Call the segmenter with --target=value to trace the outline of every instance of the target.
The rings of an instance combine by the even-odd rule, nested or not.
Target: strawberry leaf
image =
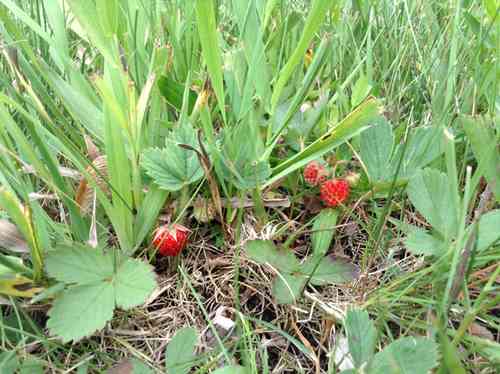
[[[410,181],[407,189],[408,195],[412,203],[415,207],[426,219],[430,224],[446,238],[455,237],[458,224],[458,208],[453,197],[452,187],[446,174],[433,169],[425,169],[418,172]]]
[[[291,273],[299,269],[299,263],[292,251],[284,249],[278,249],[271,241],[265,240],[253,240],[246,243],[246,251],[249,257],[254,261],[261,264],[269,264],[281,272],[287,273]]]
[[[78,340],[95,332],[105,327],[106,322],[112,318],[114,309],[114,291],[111,282],[99,282],[94,284],[70,287],[60,296],[56,299],[48,313],[49,319],[46,325],[51,333],[61,338],[64,343],[74,340]]]
[[[273,282],[272,288],[272,292],[276,299],[279,304],[292,304],[296,302],[300,296],[304,287],[306,283],[306,277],[293,275],[294,274],[284,273],[276,276]]]
[[[431,369],[437,365],[438,355],[437,346],[435,342],[426,338],[421,338],[405,337],[395,341],[387,346],[383,351],[376,354],[369,372],[373,374],[409,373],[416,374],[424,374],[429,373]]]
[[[49,275],[69,285],[56,300],[48,314],[50,318],[47,325],[52,334],[60,337],[65,342],[72,340],[78,340],[95,332],[105,326],[106,322],[112,318],[115,307],[127,309],[137,306],[144,302],[154,289],[156,284],[151,266],[139,260],[121,257],[113,250],[109,250],[105,253],[82,246],[63,247],[55,251],[50,252],[46,259],[46,268]],[[116,270],[113,265],[116,260]]]
[[[368,172],[369,177],[371,181],[382,181],[388,179],[388,167],[394,144],[394,136],[391,125],[385,120],[381,118],[376,124],[365,131],[361,134],[360,143],[360,154]]]
[[[358,277],[358,269],[356,266],[345,259],[331,256],[326,256],[320,260],[319,264],[316,269],[314,269],[317,262],[317,259],[313,257],[309,258],[302,264],[301,271],[304,277],[308,277],[314,270],[310,280],[311,284],[320,286],[330,284],[350,282]]]
[[[313,256],[324,256],[327,252],[330,246],[334,233],[338,215],[337,211],[333,209],[323,209],[317,216],[314,221],[313,228],[312,240]]]
[[[187,374],[194,365],[195,363],[195,358],[194,351],[199,337],[197,331],[193,328],[187,327],[178,331],[169,343],[167,347],[165,357],[167,374]]]
[[[367,311],[357,310],[351,310],[347,312],[345,320],[345,327],[347,334],[349,349],[351,355],[354,363],[357,368],[360,368],[365,362],[369,362],[373,357],[375,350],[377,338],[377,332],[373,323],[369,318]]]
[[[413,228],[408,235],[405,241],[405,245],[409,251],[416,255],[439,255],[443,253],[445,249],[445,243],[441,240],[431,235],[424,230],[417,228]]]
[[[182,124],[175,128],[166,142],[166,147],[162,149],[155,148],[151,148],[144,151],[142,161],[142,166],[146,172],[160,188],[170,191],[177,191],[188,185],[201,179],[204,173],[196,152],[181,147],[180,144],[185,144],[197,149],[198,144],[195,131],[190,124]]]

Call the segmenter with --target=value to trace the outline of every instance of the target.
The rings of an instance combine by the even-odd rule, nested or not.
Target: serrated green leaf
[[[154,181],[160,187],[169,191],[177,191],[188,185],[197,181],[203,177],[203,170],[196,153],[194,151],[185,149],[179,146],[179,144],[186,144],[197,149],[197,142],[196,133],[190,124],[184,124],[179,126],[175,129],[167,140],[166,148],[161,149],[155,148],[144,150],[142,161],[142,165],[146,172]]]
[[[478,225],[477,251],[482,251],[486,249],[495,242],[500,239],[500,209],[496,209],[485,214],[480,218]]]
[[[349,310],[346,315],[345,322],[345,327],[351,356],[356,367],[360,368],[365,362],[369,362],[372,358],[375,352],[377,337],[377,332],[373,322],[371,321],[367,312],[362,310]]]
[[[254,261],[261,264],[269,264],[281,272],[286,273],[292,273],[299,268],[299,263],[292,251],[285,249],[278,249],[270,240],[253,240],[246,243],[245,249],[249,257]]]
[[[388,172],[389,167],[388,167],[394,144],[394,137],[391,125],[386,120],[382,119],[376,122],[376,124],[365,131],[361,134],[360,143],[360,155],[363,162],[367,169],[369,177],[371,181],[380,181],[385,180],[389,177]]]
[[[195,357],[194,352],[199,337],[195,328],[187,327],[177,331],[177,332],[167,346],[165,357],[167,374],[187,374],[194,365],[195,363]]]
[[[433,169],[425,169],[420,171],[410,180],[407,190],[410,200],[415,207],[426,219],[430,224],[446,238],[450,238],[455,236],[458,225],[458,208],[454,203],[452,187],[449,182],[446,174]]]
[[[95,332],[105,327],[105,324],[112,318],[115,305],[114,296],[114,289],[112,283],[108,282],[101,282],[79,286],[72,286],[56,299],[48,313],[49,319],[46,325],[51,333],[61,338],[64,343],[74,340],[78,340]]]
[[[327,252],[329,248],[333,238],[334,233],[338,215],[338,211],[333,209],[323,209],[317,216],[314,221],[313,227],[312,242],[313,255],[323,257]]]
[[[46,270],[49,275],[59,281],[67,283],[75,283],[86,284],[100,281],[113,274],[113,259],[110,251],[104,254],[95,249],[74,243],[73,247],[63,245],[57,250],[50,252],[47,257],[45,263]]]
[[[318,286],[330,284],[350,282],[358,277],[359,269],[354,264],[343,258],[331,256],[326,256],[321,259],[315,271],[314,270],[317,260],[318,259],[312,257],[307,259],[302,265],[300,271],[306,278],[314,271],[310,280],[311,284],[318,285]]]
[[[56,300],[48,313],[50,317],[47,325],[51,333],[60,337],[65,341],[78,340],[95,332],[105,326],[106,322],[112,318],[115,307],[129,309],[143,303],[154,289],[156,285],[154,273],[151,266],[137,259],[124,258],[111,250],[104,253],[83,246],[64,247],[50,253],[46,263],[48,274],[60,281],[77,285],[70,285]],[[117,262],[116,271],[113,262]]]
[[[127,259],[118,267],[117,272],[113,279],[116,306],[126,310],[142,304],[151,293],[156,286],[155,278],[152,266],[140,260],[134,259]]]
[[[433,255],[437,256],[443,253],[445,249],[445,244],[443,241],[428,233],[424,229],[416,228],[411,230],[405,240],[405,245],[407,249],[411,252],[416,255]]]
[[[383,351],[376,354],[373,361],[369,372],[372,374],[426,374],[438,364],[438,355],[437,344],[432,340],[425,338],[404,337],[388,345]]]
[[[303,276],[290,274],[291,273],[281,273],[276,276],[273,282],[272,288],[272,292],[276,299],[279,304],[293,304],[297,301],[300,296],[303,289],[306,283],[307,278]]]

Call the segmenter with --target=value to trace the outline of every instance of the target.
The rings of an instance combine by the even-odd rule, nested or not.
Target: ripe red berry
[[[152,243],[154,247],[158,249],[159,253],[164,256],[177,256],[187,244],[189,233],[190,232],[187,228],[179,224],[175,224],[171,226],[167,225],[160,226],[155,232]]]
[[[334,207],[344,202],[348,198],[350,190],[350,187],[346,180],[342,179],[332,179],[323,183],[320,188],[320,197],[324,204],[330,207]]]
[[[312,161],[305,167],[304,172],[304,178],[306,182],[310,185],[315,186],[325,181],[327,177],[328,173],[325,167],[316,161]]]

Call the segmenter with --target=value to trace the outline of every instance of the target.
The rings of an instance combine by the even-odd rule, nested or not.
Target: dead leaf
[[[21,234],[16,225],[5,219],[0,219],[0,246],[9,250],[13,252],[22,253],[28,253],[29,249],[28,245]]]
[[[99,156],[94,159],[91,166],[87,167],[86,171],[95,181],[99,188],[108,194],[109,190],[106,180],[108,176],[107,165],[107,160],[106,156]],[[81,180],[76,193],[75,200],[79,206],[82,214],[88,214],[90,211],[92,206],[94,195],[94,189],[90,183],[85,178]]]
[[[125,360],[119,363],[110,369],[108,370],[108,374],[133,374],[134,367],[132,362],[128,359],[125,359]]]
[[[10,278],[0,279],[0,294],[21,297],[32,297],[43,290],[43,288],[36,287],[32,281],[32,280],[23,276],[16,275]]]
[[[474,322],[469,326],[468,331],[470,335],[486,339],[493,341],[495,341],[495,339],[491,331],[484,326],[478,323]]]

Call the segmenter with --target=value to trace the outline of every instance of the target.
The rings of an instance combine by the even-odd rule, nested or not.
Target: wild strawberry
[[[189,234],[190,230],[183,226],[178,224],[171,225],[173,226],[165,225],[161,226],[156,230],[154,235],[152,244],[157,248],[160,254],[164,256],[177,256],[187,244]]]
[[[332,179],[323,183],[320,188],[320,197],[324,204],[330,207],[334,207],[344,202],[348,198],[350,190],[350,187],[347,181],[343,179]]]
[[[328,175],[328,171],[326,169],[323,165],[316,161],[312,161],[305,167],[304,172],[304,178],[306,182],[310,185],[315,186],[325,181]]]

